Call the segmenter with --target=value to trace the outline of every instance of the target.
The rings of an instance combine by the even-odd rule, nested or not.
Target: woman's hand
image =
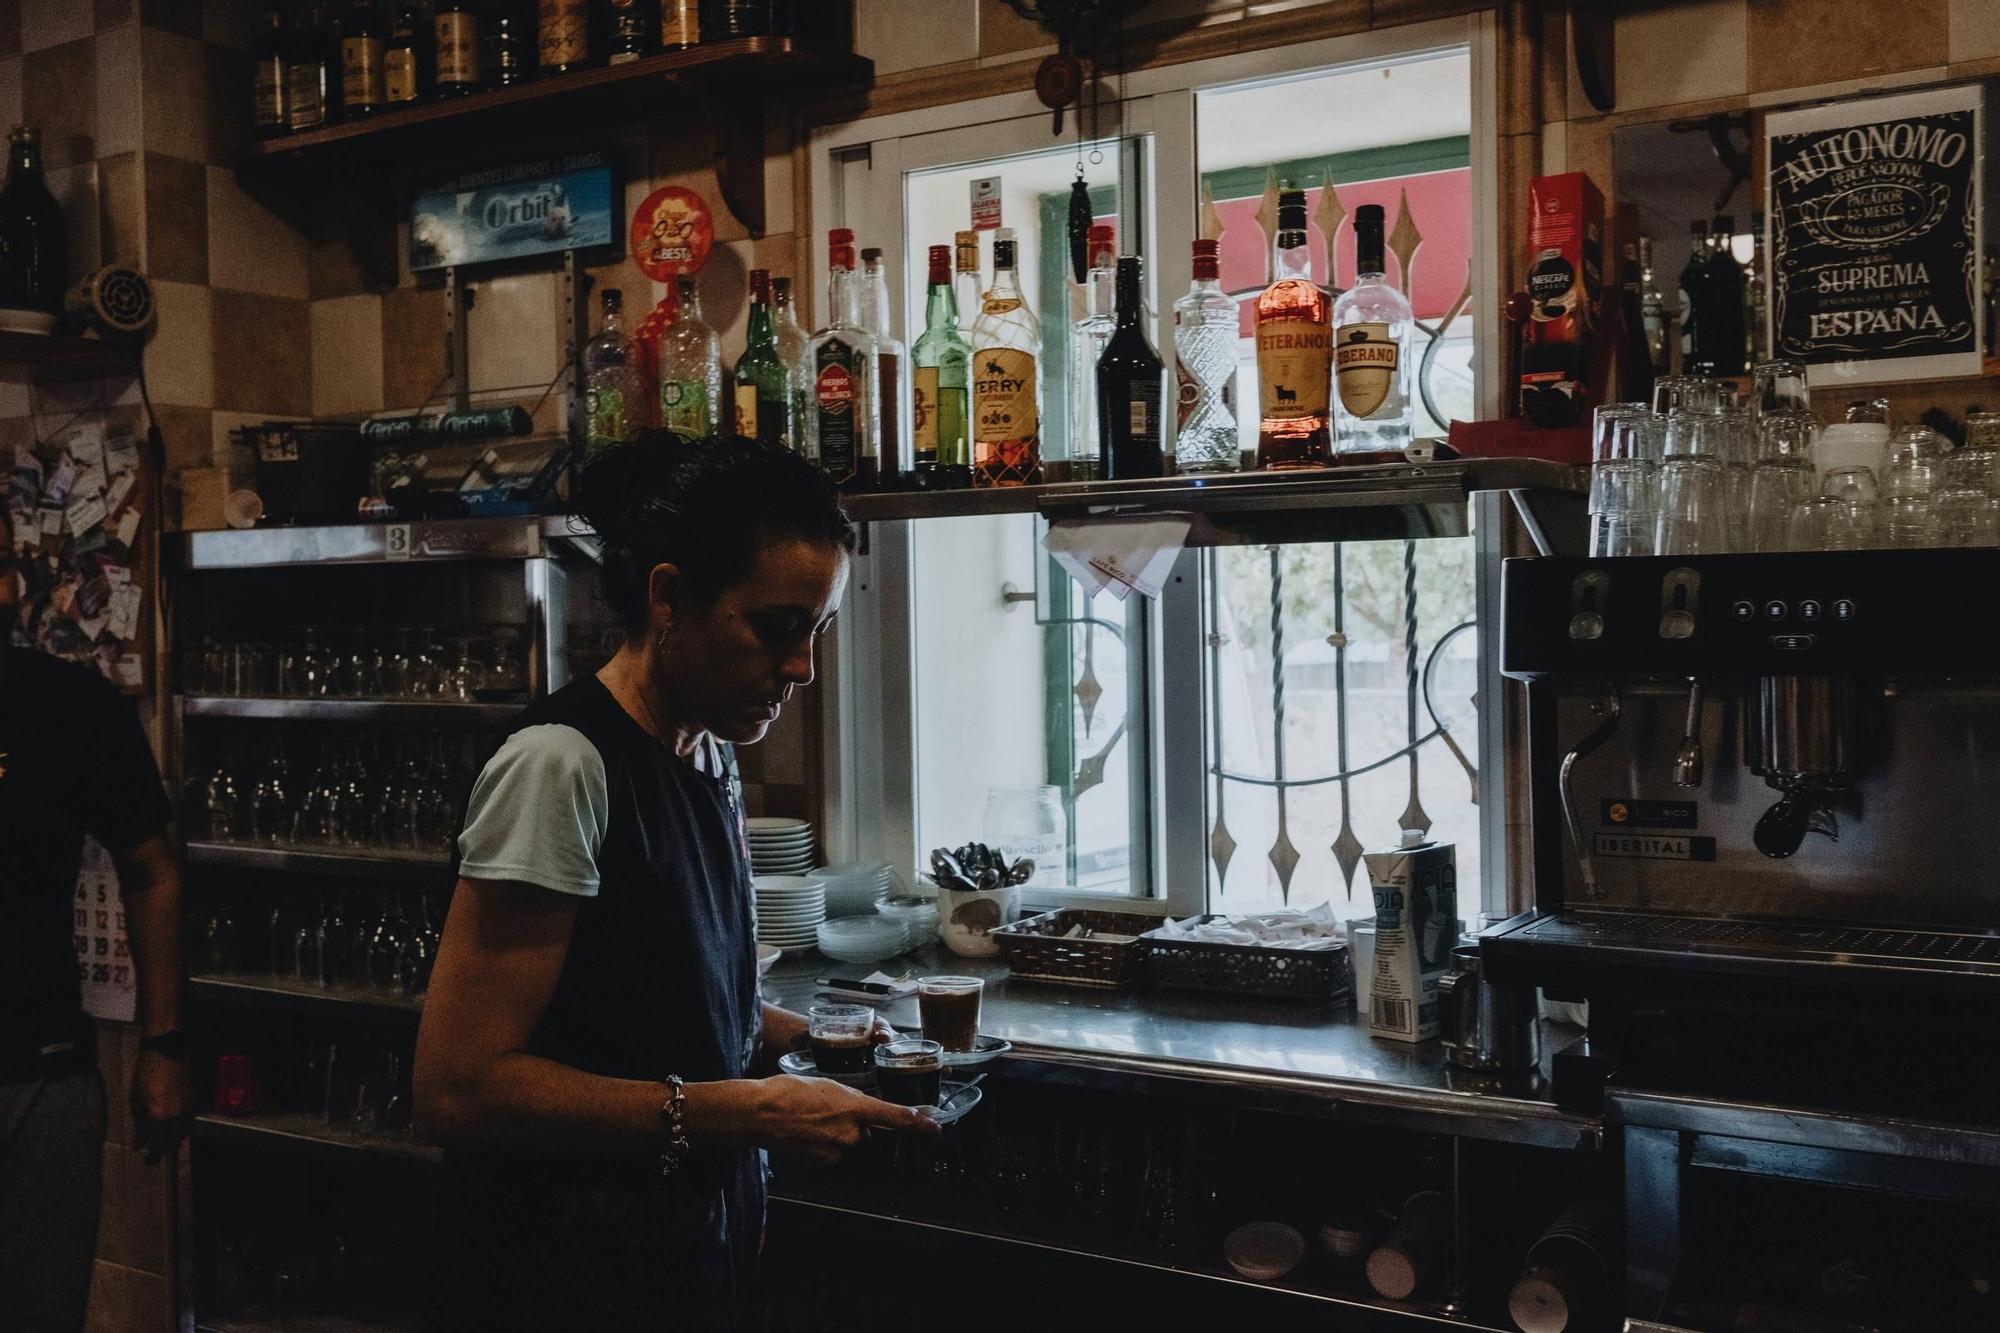
[[[902,1035],[880,1013],[875,1015],[871,1036],[872,1044],[879,1045],[898,1040]]]
[[[764,1144],[780,1154],[796,1156],[827,1166],[837,1162],[874,1128],[939,1136],[941,1130],[932,1120],[913,1109],[881,1101],[832,1080],[781,1075],[763,1081],[766,1097],[760,1136]]]

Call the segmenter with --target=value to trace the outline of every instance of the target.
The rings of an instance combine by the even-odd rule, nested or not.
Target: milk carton
[[[1426,842],[1420,830],[1403,830],[1400,846],[1364,854],[1371,880],[1377,920],[1367,1019],[1370,1035],[1408,1042],[1428,1040],[1439,1034],[1439,982],[1450,966],[1451,949],[1457,936],[1455,852],[1452,844]]]

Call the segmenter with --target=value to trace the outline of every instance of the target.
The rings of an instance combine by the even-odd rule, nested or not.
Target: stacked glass
[[[2000,545],[2000,495],[1996,495],[1996,479],[2000,479],[2000,413],[1968,413],[1965,446],[1942,455],[1936,464],[1938,477],[1931,504],[1932,526],[1929,544],[1944,547],[1967,547]]]
[[[1773,410],[1762,415],[1756,426],[1756,447],[1747,506],[1748,548],[1760,552],[1790,550],[1792,517],[1798,506],[1812,496],[1818,483],[1812,453],[1818,423],[1807,411]]]
[[[1880,536],[1883,544],[1893,548],[1918,548],[1933,545],[1934,497],[1940,486],[1942,466],[1947,450],[1945,442],[1934,432],[1920,425],[1893,432],[1885,457],[1880,514]]]
[[[1752,392],[1749,409],[1758,418],[1771,414],[1809,412],[1810,406],[1804,366],[1789,361],[1773,360],[1758,363],[1751,368]]]
[[[1822,478],[1821,493],[1801,503],[1795,511],[1792,526],[1792,549],[1803,551],[1864,550],[1880,545],[1877,534],[1879,489],[1872,468],[1853,466],[1832,469]]]
[[[1593,457],[1589,498],[1591,556],[1598,557],[1652,554],[1661,438],[1658,419],[1641,403],[1619,403],[1596,408],[1593,418]]]
[[[1736,445],[1737,422],[1717,406],[1682,406],[1668,414],[1660,469],[1655,550],[1660,555],[1712,554],[1732,550],[1731,525],[1728,515],[1730,480],[1727,459]],[[1684,383],[1680,399],[1685,405],[1691,398]]]

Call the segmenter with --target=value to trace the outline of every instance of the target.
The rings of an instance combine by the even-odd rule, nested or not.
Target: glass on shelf
[[[989,789],[982,825],[983,840],[1012,861],[1026,857],[1034,860],[1035,870],[1027,885],[1039,887],[1066,887],[1068,882],[1069,826],[1060,788],[1052,785],[1031,786],[996,786]]]

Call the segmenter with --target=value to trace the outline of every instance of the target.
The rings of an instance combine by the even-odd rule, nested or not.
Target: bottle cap
[[[602,309],[608,312],[622,310],[622,290],[614,288],[606,288],[601,293],[601,303]]]
[[[830,244],[851,245],[855,239],[853,231],[847,228],[835,228],[829,230],[828,237]]]
[[[1304,190],[1288,189],[1280,192],[1278,227],[1279,231],[1302,231],[1306,229],[1306,199]]]
[[[1357,207],[1354,214],[1354,224],[1357,231],[1368,228],[1381,229],[1385,221],[1385,211],[1382,205],[1365,204]]]
[[[864,264],[872,267],[879,264],[883,251],[878,247],[867,247],[860,251],[861,258]]]
[[[941,245],[928,246],[928,282],[932,284],[941,284],[950,282],[952,269],[952,248]]]
[[[771,289],[774,295],[782,296],[789,294],[793,282],[789,276],[780,275],[770,278]]]
[[[997,243],[1003,241],[1011,244],[1016,238],[1015,230],[1010,227],[1002,227],[995,230],[994,238]]]
[[[683,301],[689,300],[698,294],[696,282],[692,277],[684,276],[677,279],[676,286],[679,297]]]
[[[748,285],[753,303],[763,303],[768,296],[769,280],[769,271],[761,268],[749,270]]]
[[[1192,247],[1193,277],[1197,280],[1214,280],[1219,278],[1219,242],[1211,239],[1195,240]]]

